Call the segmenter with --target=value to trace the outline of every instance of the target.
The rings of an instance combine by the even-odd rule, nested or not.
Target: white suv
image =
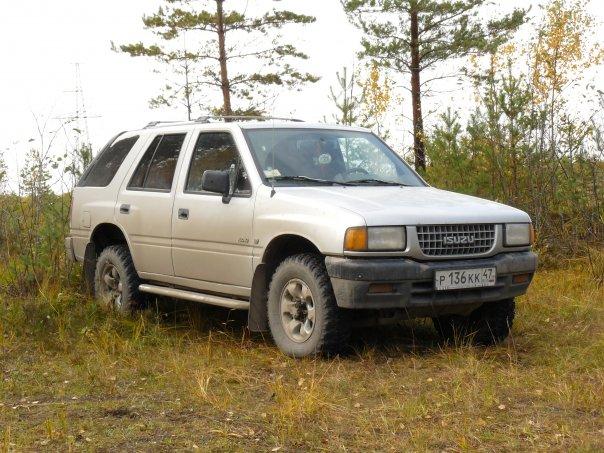
[[[295,357],[338,351],[346,344],[354,319],[395,319],[430,316],[443,339],[467,336],[484,345],[499,342],[508,335],[514,315],[514,297],[525,293],[536,269],[536,256],[530,249],[534,234],[528,214],[498,203],[429,187],[397,154],[367,129],[268,119],[218,122],[207,119],[184,123],[153,123],[140,130],[120,133],[104,147],[74,189],[67,250],[71,258],[83,262],[86,280],[99,299],[126,313],[142,305],[145,293],[249,310],[248,324],[251,331],[269,330],[281,351]]]

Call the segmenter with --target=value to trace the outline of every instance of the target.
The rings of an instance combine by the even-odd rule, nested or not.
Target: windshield
[[[371,133],[354,131],[292,128],[262,128],[243,130],[248,143],[262,174],[276,185],[308,185],[331,184],[358,185],[388,185],[425,186],[420,178],[389,148],[380,140]]]

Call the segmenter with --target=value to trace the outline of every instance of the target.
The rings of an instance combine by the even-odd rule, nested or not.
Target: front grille
[[[431,225],[417,226],[417,231],[420,248],[425,255],[432,256],[445,256],[474,255],[488,252],[493,246],[495,238],[495,225],[491,224],[466,224],[462,225]]]

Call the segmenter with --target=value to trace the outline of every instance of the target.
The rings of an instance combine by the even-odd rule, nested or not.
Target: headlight
[[[510,224],[506,224],[504,232],[504,246],[527,246],[532,244],[534,239],[534,233],[532,224],[528,223],[514,223]]]
[[[406,248],[406,230],[404,226],[389,227],[357,227],[349,228],[346,232],[344,243],[344,249],[347,251],[401,251]]]

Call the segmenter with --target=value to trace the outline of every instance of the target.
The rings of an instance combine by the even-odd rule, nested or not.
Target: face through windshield
[[[341,130],[269,128],[245,129],[244,133],[263,175],[277,185],[306,185],[332,183],[368,185],[390,185],[423,186],[424,184],[404,162],[390,149],[371,133]]]

